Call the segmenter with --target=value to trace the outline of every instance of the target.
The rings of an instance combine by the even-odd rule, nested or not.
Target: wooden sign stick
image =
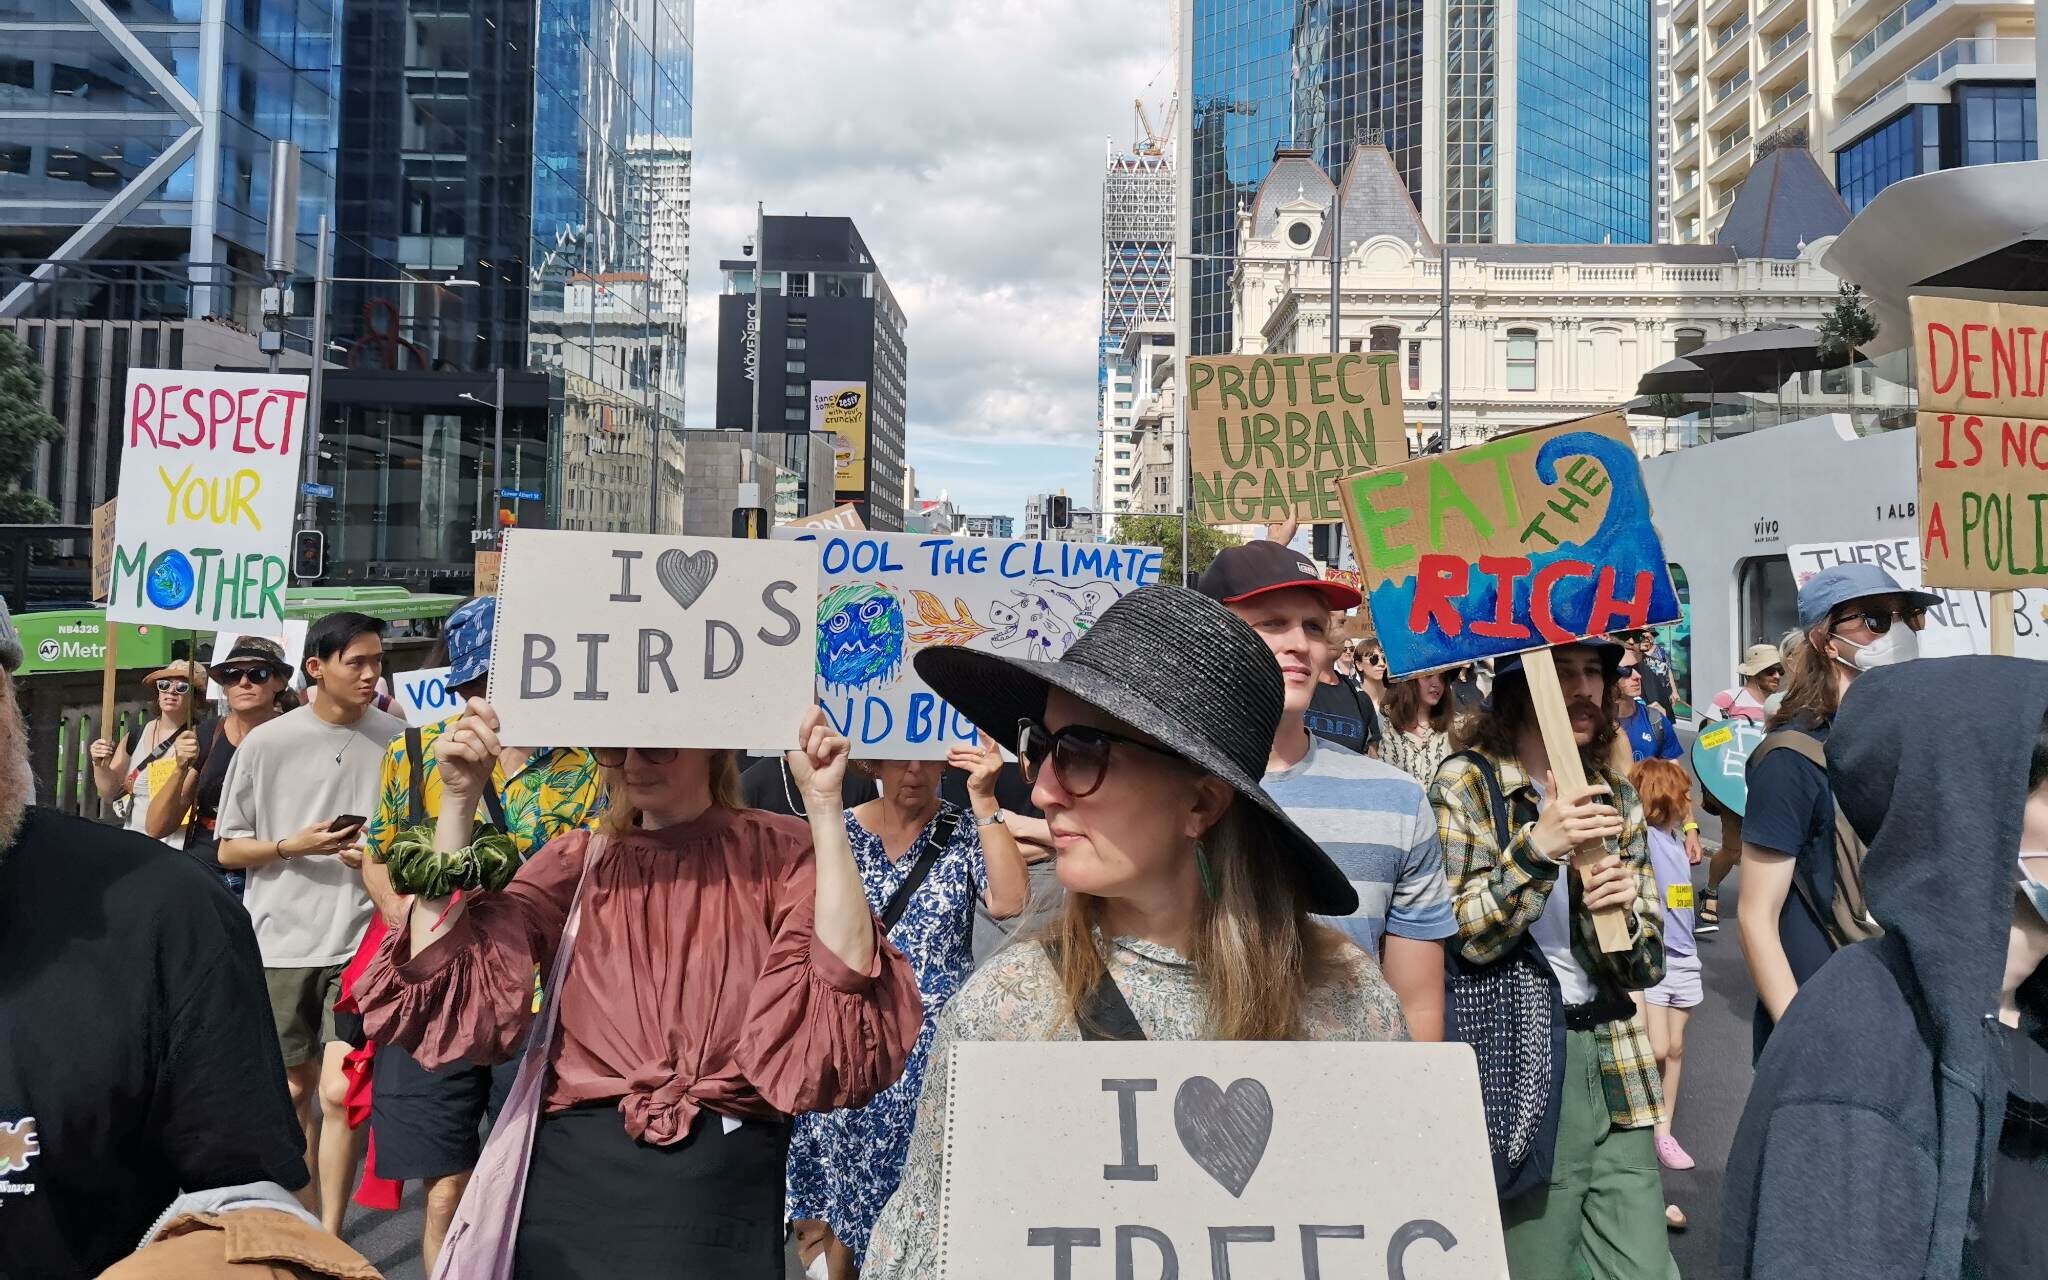
[[[113,721],[117,682],[117,659],[116,655],[119,624],[107,620],[103,625],[105,635],[101,713],[98,737],[113,740]]]
[[[2017,607],[2016,591],[1999,590],[1991,592],[1989,602],[1990,614],[1989,644],[1992,655],[2012,656],[2015,652],[2015,611]]]
[[[1585,787],[1587,780],[1551,651],[1544,649],[1523,654],[1523,666],[1555,785],[1556,796]],[[1595,932],[1602,952],[1630,951],[1631,947],[1625,908],[1615,907],[1594,913]],[[1573,861],[1584,873],[1610,852],[1603,843],[1583,845],[1574,850]]]

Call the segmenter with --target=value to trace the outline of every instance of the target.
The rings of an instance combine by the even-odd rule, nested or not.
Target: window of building
[[[1537,386],[1536,367],[1537,333],[1534,329],[1516,328],[1507,330],[1506,389],[1512,391],[1535,391]]]
[[[791,360],[785,362],[785,373],[795,375],[805,374],[806,370],[805,362],[801,360]]]
[[[1962,164],[1969,165],[2033,160],[2037,155],[2036,89],[2032,84],[2002,84],[1994,85],[1958,85],[1956,93],[1961,125]]]
[[[810,277],[808,273],[790,272],[787,276],[787,296],[794,298],[811,296],[810,287]]]
[[[803,408],[785,408],[785,421],[808,422],[808,411]]]
[[[785,387],[786,396],[800,398],[808,396],[808,386],[804,383],[788,383]]]
[[[1705,333],[1701,328],[1683,327],[1674,331],[1674,354],[1679,357],[1685,356],[1705,344]]]
[[[1363,351],[1363,342],[1359,339],[1350,339],[1348,342],[1348,351],[1355,353]]]
[[[787,350],[798,351],[805,350],[807,346],[807,338],[800,336],[793,336],[786,339],[785,343]]]
[[[1421,389],[1421,369],[1422,343],[1418,340],[1410,340],[1408,344],[1407,369],[1409,390],[1417,390]]]
[[[1128,477],[1130,473],[1129,468],[1121,467],[1113,469],[1115,477]]]
[[[1370,328],[1369,335],[1370,341],[1369,350],[1373,352],[1394,352],[1399,350],[1400,330],[1398,326],[1390,325],[1377,325]]]
[[[1287,237],[1290,243],[1298,247],[1305,247],[1310,244],[1313,234],[1313,229],[1310,223],[1303,221],[1294,221],[1287,229]]]

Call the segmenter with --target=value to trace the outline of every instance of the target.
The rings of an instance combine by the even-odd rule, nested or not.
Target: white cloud
[[[708,425],[715,400],[717,264],[750,236],[756,198],[772,213],[851,216],[909,318],[909,458],[928,497],[945,487],[971,509],[1018,514],[1024,494],[1050,489],[1086,493],[1092,464],[1100,278],[1100,198],[1105,135],[1128,133],[1132,98],[1161,96],[1169,80],[1168,0],[698,0],[695,63],[691,337],[687,389],[689,421]],[[1035,443],[1064,445],[1037,451],[1002,446],[1003,473],[976,464],[975,447]]]

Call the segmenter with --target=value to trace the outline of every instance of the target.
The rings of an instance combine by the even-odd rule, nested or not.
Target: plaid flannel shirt
[[[1462,954],[1473,963],[1490,963],[1508,953],[1540,917],[1559,879],[1559,867],[1536,853],[1529,837],[1539,802],[1530,778],[1517,760],[1493,761],[1510,816],[1511,840],[1502,851],[1482,770],[1468,759],[1451,759],[1442,766],[1428,793],[1437,817]],[[1591,914],[1577,908],[1577,880],[1567,881],[1574,905],[1571,917],[1572,951],[1581,968],[1604,993],[1616,996],[1657,985],[1665,970],[1657,886],[1647,847],[1646,822],[1639,797],[1625,780],[1603,769],[1596,780],[1608,784],[1626,825],[1620,856],[1637,881],[1634,946],[1627,952],[1605,953],[1599,949]],[[1604,1089],[1615,1128],[1646,1128],[1666,1118],[1660,1076],[1641,1015],[1603,1025],[1595,1031]]]

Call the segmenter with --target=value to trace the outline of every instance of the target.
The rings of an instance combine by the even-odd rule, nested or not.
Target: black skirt
[[[519,1228],[514,1273],[517,1280],[780,1280],[784,1273],[784,1198],[789,1129],[786,1123],[749,1120],[728,1134],[717,1114],[701,1111],[684,1143],[657,1147],[627,1137],[617,1106],[603,1102],[543,1116],[536,1133]]]

